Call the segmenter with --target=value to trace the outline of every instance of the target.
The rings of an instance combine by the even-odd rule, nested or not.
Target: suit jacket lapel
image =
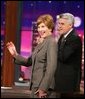
[[[75,33],[75,32],[74,28],[71,32],[72,33],[69,33],[65,39],[64,38],[63,45],[64,45],[66,41],[70,38],[73,33]],[[58,42],[58,46],[62,45],[61,44],[61,40],[63,36],[61,36]]]
[[[43,42],[36,46],[32,54],[32,71],[33,71],[35,60],[35,58],[37,54],[43,47],[46,42],[45,40],[44,42]]]
[[[45,42],[41,42],[43,43],[38,44],[35,48],[32,54],[34,56],[40,51],[43,46],[44,46]]]
[[[74,28],[71,32],[72,33],[69,33],[65,39],[66,39],[66,40],[70,38],[72,34],[73,36],[73,34],[76,35],[74,34],[75,32]]]

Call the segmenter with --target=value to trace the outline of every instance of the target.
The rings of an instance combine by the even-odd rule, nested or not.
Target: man
[[[60,38],[58,42],[58,61],[55,77],[56,84],[55,88],[56,92],[61,93],[73,93],[79,91],[80,87],[81,73],[81,67],[82,51],[82,42],[80,38],[77,34],[74,29],[74,16],[72,14],[68,13],[63,13],[65,14],[61,14],[56,18],[58,18],[57,21],[57,29],[60,35]]]

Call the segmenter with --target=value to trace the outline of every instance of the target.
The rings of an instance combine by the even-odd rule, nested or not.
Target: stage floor
[[[20,86],[14,86],[11,88],[1,88],[1,98],[29,98],[30,90],[29,92],[27,85],[26,87]]]
[[[30,91],[27,89],[29,89],[28,86],[13,86],[12,88],[8,87],[10,88],[3,88],[5,87],[1,88],[1,98],[31,98],[29,97]],[[62,97],[60,98],[71,98],[69,97],[76,98],[83,98],[84,96],[84,92],[83,94],[82,92],[77,94],[71,95],[73,94],[65,95],[64,94],[60,96]]]

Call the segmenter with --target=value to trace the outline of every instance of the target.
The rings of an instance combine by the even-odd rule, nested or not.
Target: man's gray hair
[[[57,19],[63,18],[68,20],[69,23],[74,25],[74,21],[75,21],[74,17],[75,16],[70,13],[63,13],[59,15],[57,15]]]

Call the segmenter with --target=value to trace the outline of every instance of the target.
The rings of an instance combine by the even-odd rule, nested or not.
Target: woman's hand
[[[8,42],[6,45],[10,53],[13,57],[18,54],[16,50],[15,46],[12,42]]]
[[[39,98],[47,98],[47,92],[43,90],[38,89],[35,93],[36,94],[37,94]]]

